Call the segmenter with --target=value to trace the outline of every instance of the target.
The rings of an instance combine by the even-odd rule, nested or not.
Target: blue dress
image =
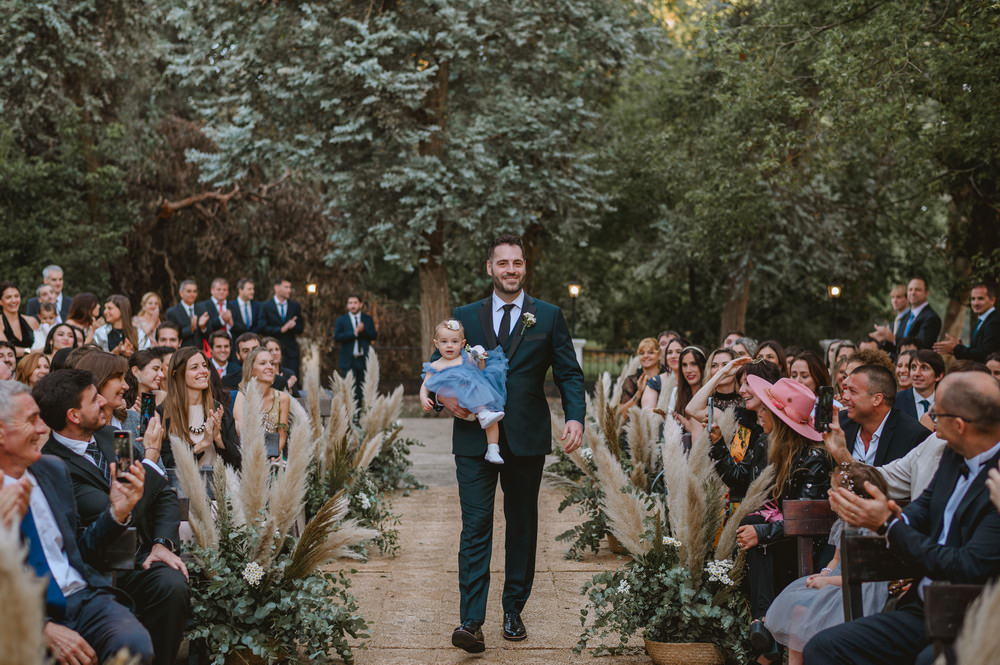
[[[508,362],[501,347],[489,351],[484,370],[480,370],[476,361],[463,350],[461,354],[463,362],[459,365],[438,371],[431,367],[430,363],[423,363],[427,389],[441,396],[457,399],[460,406],[476,414],[484,410],[503,411],[506,403],[506,379]]]

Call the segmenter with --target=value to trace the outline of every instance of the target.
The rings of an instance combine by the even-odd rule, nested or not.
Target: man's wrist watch
[[[895,520],[894,516],[890,515],[882,525],[876,530],[876,534],[880,536],[884,536],[887,534],[888,530],[891,525]]]
[[[161,545],[165,547],[172,553],[176,553],[176,547],[172,540],[165,538],[160,537],[152,539],[153,545]]]

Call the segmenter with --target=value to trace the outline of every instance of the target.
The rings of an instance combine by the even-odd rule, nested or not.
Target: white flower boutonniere
[[[536,317],[531,312],[526,312],[522,314],[521,320],[523,325],[522,336],[526,330],[532,327],[536,324]]]

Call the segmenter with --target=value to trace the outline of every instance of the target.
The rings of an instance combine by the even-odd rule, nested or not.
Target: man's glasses
[[[944,413],[938,413],[931,409],[927,414],[934,423],[937,424],[940,418],[953,418],[962,420],[966,422],[975,422],[975,419],[971,419],[961,415]]]

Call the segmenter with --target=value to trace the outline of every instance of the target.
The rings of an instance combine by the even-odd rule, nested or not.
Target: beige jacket
[[[946,442],[932,434],[905,456],[877,468],[888,483],[889,498],[916,500],[929,484],[937,470]]]

